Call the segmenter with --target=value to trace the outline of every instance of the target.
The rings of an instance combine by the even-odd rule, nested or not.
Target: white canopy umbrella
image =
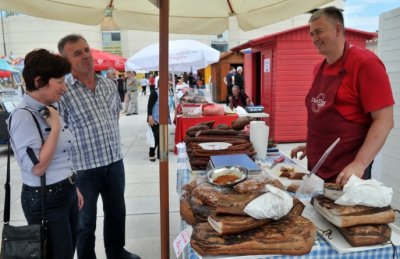
[[[220,52],[198,41],[192,40],[171,40],[169,43],[169,70],[173,72],[193,71],[203,68],[211,64],[219,61]],[[142,69],[150,71],[153,70],[159,70],[159,43],[147,46],[129,58],[126,63],[126,70],[135,70]]]
[[[239,26],[243,31],[248,31],[304,13],[328,3],[333,0],[310,0],[304,1],[292,0],[180,0],[169,0],[169,32],[184,34],[202,34],[215,35],[221,33],[229,28],[229,17],[235,16]],[[158,5],[161,0],[56,0],[0,0],[0,8],[6,10],[49,19],[60,20],[89,25],[97,25],[103,21],[106,10],[112,13],[113,20],[119,28],[148,31],[159,31],[159,10]]]

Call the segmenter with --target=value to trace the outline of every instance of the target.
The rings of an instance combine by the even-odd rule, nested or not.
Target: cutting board
[[[303,167],[299,165],[295,164],[278,163],[271,169],[270,169],[267,167],[263,167],[263,171],[272,176],[273,178],[278,179],[279,179],[284,186],[285,188],[291,184],[299,184],[303,181],[301,180],[295,180],[289,179],[285,177],[280,177],[281,173],[280,169],[282,165],[283,166],[294,166],[294,172],[309,173],[310,173],[308,170]]]

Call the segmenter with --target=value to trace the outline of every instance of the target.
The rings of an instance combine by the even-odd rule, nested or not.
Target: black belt
[[[76,182],[76,175],[77,174],[73,173],[65,179],[61,181],[54,183],[55,184],[46,185],[45,190],[46,192],[50,192],[70,186],[75,184]],[[41,191],[41,187],[40,186],[36,187],[29,186],[25,184],[23,184],[22,190],[25,191],[30,191],[39,192]]]

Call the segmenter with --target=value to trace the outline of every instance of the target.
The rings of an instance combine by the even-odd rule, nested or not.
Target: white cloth
[[[288,214],[293,206],[293,199],[288,193],[277,188],[271,185],[266,185],[266,189],[268,192],[258,197],[252,201],[245,207],[244,212],[254,218],[259,219],[272,219],[277,220]]]
[[[372,207],[385,207],[391,205],[392,198],[393,194],[393,189],[389,187],[382,185],[384,184],[373,179],[364,180],[352,175],[348,181],[345,185],[343,189],[343,195],[334,202],[341,205],[362,205]]]

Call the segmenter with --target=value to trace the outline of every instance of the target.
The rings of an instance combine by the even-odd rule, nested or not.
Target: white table
[[[238,114],[239,117],[244,117],[259,118],[268,118],[269,116],[269,114],[262,112],[260,113],[252,113],[242,114]]]

